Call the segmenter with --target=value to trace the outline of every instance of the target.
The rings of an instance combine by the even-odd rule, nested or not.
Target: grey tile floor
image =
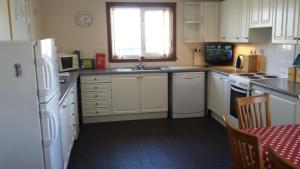
[[[208,117],[204,118],[182,119],[168,119],[146,120],[134,121],[116,122],[82,125],[78,141],[75,142],[71,155],[68,169],[231,169],[231,159],[229,146],[226,129],[212,118]]]

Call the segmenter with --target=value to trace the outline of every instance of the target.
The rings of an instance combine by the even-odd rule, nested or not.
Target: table
[[[288,160],[290,162],[298,166],[300,166],[300,125],[281,125],[279,126],[273,126],[269,128],[261,128],[245,129],[243,130],[247,132],[255,135],[258,136],[261,142],[263,150],[263,153],[264,165],[266,169],[271,169],[271,165],[270,160],[268,156],[268,145],[272,145],[275,150],[276,151],[284,158]]]

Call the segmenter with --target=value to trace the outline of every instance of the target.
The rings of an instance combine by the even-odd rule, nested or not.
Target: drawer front
[[[112,108],[98,108],[96,109],[83,109],[83,116],[95,116],[104,115],[108,115],[112,114],[111,109]]]
[[[98,100],[94,101],[84,100],[82,103],[82,107],[85,108],[96,108],[100,107],[98,108],[107,107],[111,107],[111,99],[101,99],[103,100]]]
[[[107,90],[111,90],[111,83],[95,83],[91,84],[82,84],[81,89],[83,91],[96,91]]]
[[[111,98],[111,91],[102,91],[100,92],[83,92],[81,96],[83,101],[86,100],[96,100],[108,98]]]
[[[87,83],[93,83],[106,82],[110,82],[111,80],[110,75],[100,75],[102,76],[96,75],[90,75],[92,76],[88,75],[90,76],[81,76],[81,82],[82,84]]]

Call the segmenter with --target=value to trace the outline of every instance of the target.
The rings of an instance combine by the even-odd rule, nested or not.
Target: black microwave
[[[205,47],[205,53],[204,55],[206,63],[210,65],[231,65],[233,64],[234,52],[234,46],[233,44],[223,43],[208,43],[210,44],[205,44],[204,49]]]

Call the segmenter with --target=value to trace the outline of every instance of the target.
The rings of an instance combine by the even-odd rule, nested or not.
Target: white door
[[[1,80],[0,91],[0,105],[1,109],[0,114],[0,169],[44,169],[43,147],[42,142],[41,127],[39,110],[35,70],[32,45],[24,42],[0,42],[0,56],[1,60],[0,65],[0,76]]]
[[[210,81],[211,79],[210,98],[210,102],[211,108],[214,112],[220,114],[218,115],[222,115],[222,113],[224,110],[224,94],[223,96],[224,90],[223,79],[222,75],[217,74],[212,72]]]
[[[0,41],[5,40],[11,40],[10,24],[9,21],[8,1],[6,0],[0,0]]]
[[[271,123],[272,125],[289,124],[294,124],[296,121],[296,115],[297,103],[294,101],[288,99],[283,96],[270,94],[270,105]]]
[[[145,113],[150,112],[164,112],[168,111],[168,76],[166,73],[160,74],[156,73],[158,74],[142,74],[141,79],[141,112]]]
[[[275,43],[280,43],[284,42],[285,38],[285,29],[286,25],[285,12],[286,14],[285,5],[285,0],[275,0],[274,8],[275,12],[274,13],[274,17],[273,32],[273,37],[272,42]]]
[[[31,34],[30,21],[29,0],[9,0],[10,10],[11,29],[12,33],[12,40],[31,40]]]
[[[250,27],[254,27],[260,23],[261,12],[260,3],[261,0],[250,0]]]
[[[219,36],[219,40],[223,42],[227,41],[226,40],[226,34],[227,30],[226,23],[227,25],[226,21],[227,22],[226,18],[227,20],[226,11],[226,5],[225,1],[221,1],[223,2],[220,2],[220,22],[219,33],[220,31]]]
[[[125,75],[112,75],[112,101],[113,113],[116,114],[123,114],[140,113],[140,75],[138,74],[127,74]]]
[[[243,42],[245,43],[249,42],[249,11],[250,13],[249,8],[249,0],[240,0],[239,11],[239,24],[238,22],[239,28],[239,42]]]
[[[63,169],[63,156],[62,152],[61,135],[59,109],[59,99],[60,95],[56,94],[47,104],[40,104],[41,123],[42,127],[44,155],[46,169]]]
[[[273,0],[261,0],[261,21],[262,25],[264,25],[266,27],[270,27],[272,26],[272,22],[273,6]]]
[[[239,11],[240,5],[239,7],[240,1],[241,0],[227,0],[227,18],[227,41],[230,42],[238,42],[239,40]]]
[[[296,28],[295,24],[298,24],[296,16],[297,5],[299,1],[300,0],[286,0],[286,19],[286,31],[285,39],[287,43],[297,44],[297,40],[295,39],[297,35],[294,33],[296,32],[295,29]]]
[[[44,39],[46,40],[37,41],[37,43],[35,47],[35,54],[37,77],[39,94],[39,98],[40,102],[44,103],[48,101],[60,90],[59,87],[59,82],[58,69],[57,60],[56,49],[54,39]]]

